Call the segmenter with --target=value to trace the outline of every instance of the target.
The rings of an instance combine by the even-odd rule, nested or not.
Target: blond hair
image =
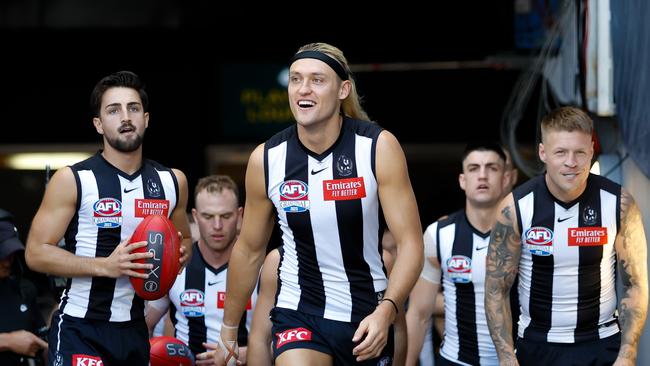
[[[550,130],[571,132],[576,131],[591,135],[593,134],[593,122],[587,113],[578,108],[569,106],[556,109],[545,116],[541,122],[542,141],[544,140],[544,136],[550,132]]]
[[[351,89],[347,98],[342,101],[341,109],[343,114],[351,118],[370,121],[370,120],[367,114],[361,106],[360,98],[357,91],[355,82],[347,61],[341,50],[336,47],[326,43],[311,43],[301,47],[296,53],[297,54],[304,51],[316,51],[324,53],[331,57],[338,62],[349,76],[349,80],[351,84]]]

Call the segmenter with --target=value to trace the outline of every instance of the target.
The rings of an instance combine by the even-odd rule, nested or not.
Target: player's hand
[[[8,340],[9,349],[15,353],[32,357],[35,357],[37,352],[42,349],[47,349],[48,344],[40,338],[34,334],[28,331],[24,330],[18,330],[9,333],[9,342]]]
[[[630,359],[618,357],[617,358],[614,363],[613,366],[633,366],[635,365],[635,361]]]
[[[239,359],[239,353],[237,341],[237,337],[238,327],[221,326],[221,336],[217,344],[209,343],[203,343],[203,345],[208,351],[197,355],[197,366],[206,365],[228,366],[237,365],[242,365],[242,363]]]
[[[353,336],[352,342],[362,342],[353,349],[353,355],[357,356],[356,360],[359,362],[378,357],[388,342],[389,328],[396,315],[393,306],[387,302],[381,302],[372,313],[362,320],[359,326]]]
[[[149,269],[154,268],[152,264],[132,262],[135,260],[154,257],[152,252],[131,253],[133,250],[147,246],[147,241],[142,241],[129,244],[129,240],[125,240],[116,247],[109,257],[102,258],[102,264],[100,270],[102,271],[101,275],[106,277],[117,278],[124,275],[145,279],[148,279],[148,273],[141,273],[134,271],[137,269]]]

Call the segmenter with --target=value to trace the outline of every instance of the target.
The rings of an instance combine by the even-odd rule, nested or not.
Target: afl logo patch
[[[307,211],[309,209],[308,190],[308,185],[300,180],[289,180],[282,183],[279,188],[280,200],[280,207],[286,212],[291,213]]]
[[[524,244],[524,248],[528,250],[531,254],[541,256],[550,256],[553,252],[552,242],[554,234],[552,230],[544,227],[537,226],[526,229],[522,237],[522,241]]]
[[[114,198],[101,198],[93,204],[93,220],[96,226],[100,228],[113,228],[121,226],[122,222],[122,205],[120,201]]]
[[[202,291],[195,289],[187,289],[180,294],[180,300],[181,310],[183,314],[187,317],[199,317],[204,316],[205,308],[204,294]]]
[[[469,257],[461,255],[455,255],[450,258],[446,261],[447,267],[447,273],[452,282],[457,283],[467,283],[471,282],[471,273],[472,261]]]

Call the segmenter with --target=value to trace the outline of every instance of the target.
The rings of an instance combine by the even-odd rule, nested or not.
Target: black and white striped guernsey
[[[519,327],[519,336],[534,341],[560,343],[575,343],[602,339],[617,333],[619,329],[616,317],[617,298],[615,288],[615,276],[616,258],[614,243],[620,224],[620,204],[621,186],[597,175],[589,175],[585,192],[574,201],[565,203],[553,198],[548,189],[543,175],[535,178],[512,191],[517,212],[517,224],[522,235],[521,257],[519,267],[519,289],[521,308]]]
[[[375,155],[377,140],[382,129],[374,123],[344,118],[338,139],[329,149],[321,154],[313,153],[300,143],[295,125],[275,135],[265,143],[264,159],[267,194],[277,210],[283,241],[283,251],[279,266],[279,282],[276,306],[291,309],[337,321],[359,321],[374,310],[387,285],[387,280],[381,257],[381,246],[379,242],[379,204],[375,171]]]
[[[464,210],[460,210],[429,226],[425,232],[425,245],[434,245],[441,265],[442,279],[445,301],[445,335],[440,353],[444,358],[458,364],[471,365],[499,365],[497,354],[488,329],[484,306],[485,263],[490,232],[482,233],[470,224]]]
[[[186,343],[195,355],[206,351],[203,342],[217,343],[220,338],[220,333],[223,317],[226,294],[226,284],[228,264],[215,268],[206,262],[198,247],[198,243],[194,243],[191,260],[179,275],[168,294],[169,300],[164,298],[156,301],[171,301],[170,311],[171,319],[175,327],[175,337]],[[247,304],[240,325],[238,340],[239,346],[246,346],[254,308],[257,297],[257,291],[253,291],[251,299]]]
[[[151,214],[162,214],[169,217],[176,205],[178,194],[178,185],[175,175],[170,169],[150,160],[143,160],[142,166],[136,173],[129,175],[119,170],[104,159],[100,152],[92,157],[71,166],[77,184],[77,212],[73,217],[65,233],[66,249],[77,256],[88,257],[108,257],[119,243],[129,238],[143,218]],[[61,299],[60,308],[63,313],[73,317],[118,322],[144,318],[144,301],[136,296],[128,277],[122,276],[116,279],[105,277],[77,277],[69,279]]]

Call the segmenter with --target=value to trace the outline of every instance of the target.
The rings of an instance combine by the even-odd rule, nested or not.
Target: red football
[[[165,336],[150,338],[150,366],[193,366],[195,361],[194,356],[188,346],[181,341],[173,337]]]
[[[142,298],[146,300],[154,300],[165,296],[174,283],[180,268],[179,260],[180,254],[180,242],[177,231],[173,224],[166,216],[160,215],[149,215],[137,226],[130,240],[130,243],[143,241],[147,241],[147,246],[133,250],[132,253],[145,252],[153,252],[155,257],[137,260],[138,263],[148,263],[153,264],[153,268],[137,270],[139,272],[149,274],[149,279],[144,279],[133,277],[129,277],[132,285],[136,293]]]

